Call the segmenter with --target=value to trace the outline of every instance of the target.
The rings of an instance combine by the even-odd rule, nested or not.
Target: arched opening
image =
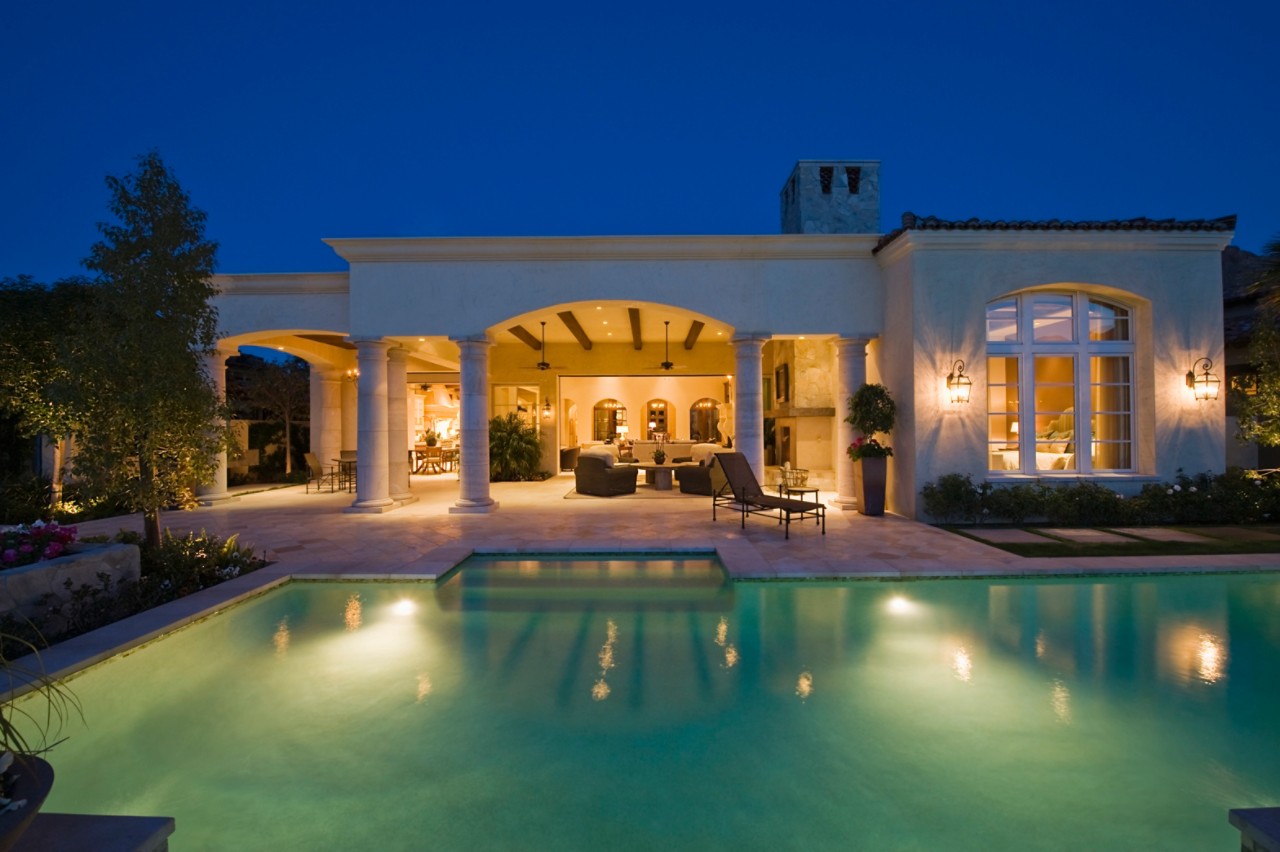
[[[689,411],[689,436],[691,441],[716,442],[720,436],[719,423],[719,403],[714,399],[707,396],[694,402]]]
[[[665,399],[651,399],[645,404],[646,416],[646,440],[657,440],[660,436],[663,440],[676,437],[670,427],[675,424],[669,422],[670,405]]]
[[[1137,332],[1133,307],[1083,289],[1041,289],[1010,294],[987,305],[987,394],[989,466],[992,471],[1042,475],[1057,472],[1073,475],[1135,471],[1139,464],[1136,451],[1138,427]]]
[[[593,408],[593,440],[611,442],[618,440],[620,433],[624,440],[629,432],[627,420],[627,408],[616,399],[607,398],[596,402]]]

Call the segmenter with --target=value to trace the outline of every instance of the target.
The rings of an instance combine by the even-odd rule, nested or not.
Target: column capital
[[[772,333],[763,331],[745,331],[735,333],[731,338],[731,343],[735,344],[750,343],[754,343],[762,345],[772,339]]]
[[[362,356],[366,353],[385,352],[393,345],[393,342],[383,338],[367,337],[349,337],[348,340],[352,343],[356,345],[358,351]]]
[[[874,334],[856,334],[854,335],[841,335],[835,341],[838,347],[843,348],[858,345],[866,346],[878,336]]]
[[[485,335],[467,335],[469,336],[452,337],[448,339],[459,346],[459,348],[465,351],[474,351],[494,345],[494,342]]]
[[[399,362],[407,361],[409,350],[399,344],[395,344],[390,347],[387,353],[388,361]]]

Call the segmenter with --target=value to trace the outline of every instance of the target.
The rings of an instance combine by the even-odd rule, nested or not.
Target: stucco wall
[[[987,478],[985,309],[989,300],[1030,287],[1094,291],[1135,307],[1135,388],[1139,403],[1135,421],[1138,476],[1107,476],[1118,490],[1137,490],[1144,478],[1171,479],[1180,468],[1190,473],[1224,469],[1223,402],[1196,402],[1182,380],[1196,359],[1204,355],[1221,363],[1222,331],[1220,252],[1226,237],[1221,234],[1006,234],[964,235],[911,233],[884,253],[890,301],[885,338],[895,350],[910,340],[915,385],[910,396],[913,410],[902,426],[914,442],[914,472],[895,456],[897,488],[910,484],[916,494],[925,483],[949,472],[969,473],[978,481]],[[973,382],[973,399],[969,405],[953,405],[946,399],[944,379],[955,359],[964,359]],[[915,496],[899,495],[890,505],[909,514]],[[910,333],[904,327],[909,309]],[[907,449],[901,436],[895,445]]]
[[[877,266],[869,253],[875,239],[863,236],[797,236],[428,240],[335,240],[330,243],[351,262],[351,333],[357,336],[478,334],[510,317],[550,305],[602,299],[634,299],[674,306],[711,316],[741,331],[763,331],[774,334],[849,333],[841,324],[852,320],[857,305],[870,316],[882,316],[882,294]]]
[[[301,330],[342,334],[349,328],[349,294],[347,273],[315,273],[310,274],[258,275],[216,275],[212,281],[219,291],[213,302],[218,311],[220,336],[227,337],[277,330]]]

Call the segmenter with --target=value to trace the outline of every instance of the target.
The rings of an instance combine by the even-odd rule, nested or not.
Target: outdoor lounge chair
[[[328,466],[322,465],[314,453],[308,452],[303,455],[306,461],[308,478],[306,488],[308,494],[313,482],[318,492],[327,483],[332,493],[337,487],[339,474],[336,466]]]
[[[723,506],[741,514],[741,525],[745,530],[745,521],[748,514],[761,514],[777,518],[779,523],[785,525],[785,538],[789,539],[789,527],[793,515],[801,519],[813,516],[820,525],[825,536],[825,505],[815,502],[773,496],[765,494],[744,455],[737,452],[725,452],[714,454],[727,481],[713,493],[713,522],[718,507]]]

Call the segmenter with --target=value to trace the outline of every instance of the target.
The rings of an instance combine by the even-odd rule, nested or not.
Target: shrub
[[[1084,480],[1069,484],[1059,484],[1037,483],[1041,494],[1043,515],[1050,524],[1064,526],[1091,526],[1107,524],[1114,525],[1129,523],[1133,513],[1122,496],[1101,484]]]
[[[538,466],[541,460],[541,444],[536,427],[526,423],[514,412],[501,417],[494,417],[489,423],[490,481],[524,481],[538,478]]]
[[[1043,520],[1056,525],[1111,526],[1145,524],[1227,524],[1280,522],[1280,477],[1264,477],[1256,472],[1234,468],[1221,475],[1202,473],[1191,476],[1179,471],[1173,482],[1145,485],[1139,494],[1128,498],[1095,481],[1038,480],[1035,484],[975,485],[969,475],[947,474],[921,488],[925,511],[938,522],[1002,521],[1015,524]]]
[[[224,540],[205,532],[176,536],[166,530],[159,546],[148,549],[137,534],[121,533],[116,539],[141,546],[141,571],[136,590],[136,611],[150,608],[187,595],[257,569],[266,563],[254,557],[250,548],[239,546],[235,534]]]
[[[1005,520],[1012,524],[1020,524],[1030,518],[1044,517],[1045,512],[1042,490],[1033,485],[1021,483],[1009,485],[991,487],[985,498],[983,506],[987,511],[983,516],[988,521]]]
[[[941,476],[936,484],[928,482],[921,491],[925,510],[931,517],[942,522],[964,521],[972,522],[980,516],[981,508],[981,493],[968,474],[951,473]]]

